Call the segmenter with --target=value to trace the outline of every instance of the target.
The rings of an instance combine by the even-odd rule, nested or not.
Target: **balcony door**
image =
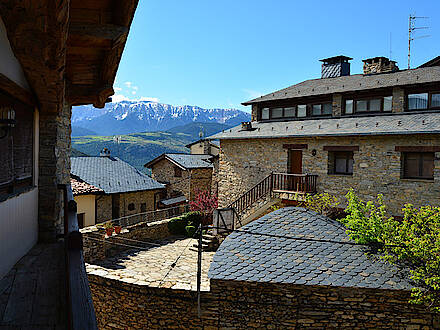
[[[289,174],[302,174],[302,150],[289,149],[288,152],[288,169],[287,169]],[[287,190],[297,192],[302,190],[303,183],[301,177],[293,176],[289,176],[287,182]]]
[[[288,170],[287,172],[291,174],[302,174],[302,150],[294,150],[290,149],[289,151],[288,149]]]

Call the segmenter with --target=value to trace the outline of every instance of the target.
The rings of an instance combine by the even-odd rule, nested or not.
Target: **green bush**
[[[191,237],[190,238],[194,237],[197,230],[197,228],[195,226],[189,225],[185,227],[187,237]]]
[[[306,194],[304,202],[300,203],[300,205],[306,208],[314,211],[321,214],[325,215],[332,210],[337,208],[340,203],[336,197],[327,193],[322,193],[318,194]]]
[[[189,235],[186,227],[193,227],[197,229],[202,219],[202,215],[198,212],[189,212],[179,216],[171,219],[168,223],[168,228],[171,234],[176,235],[187,235],[188,237],[192,237],[192,235]]]
[[[411,278],[417,284],[418,288],[413,289],[411,302],[429,306],[433,311],[440,312],[440,207],[423,206],[419,209],[410,204],[406,204],[402,211],[404,215],[402,222],[386,216],[386,209],[381,194],[377,199],[377,206],[372,202],[365,202],[359,199],[351,189],[347,195],[348,205],[346,209],[347,217],[341,221],[347,226],[350,238],[359,243],[376,245],[380,247],[381,258],[393,263],[404,264],[410,268]]]

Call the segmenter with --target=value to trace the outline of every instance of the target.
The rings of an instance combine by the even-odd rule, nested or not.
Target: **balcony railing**
[[[68,328],[73,330],[92,329],[98,329],[95,312],[85,266],[82,247],[82,236],[79,230],[77,215],[77,206],[74,200],[70,184],[60,186],[64,191],[64,220],[65,242],[66,285],[66,299],[68,314]]]
[[[309,193],[311,194],[316,193],[317,175],[307,174],[271,173],[266,177],[228,206],[228,208],[233,208],[239,216],[244,212],[250,208],[257,202],[272,193]]]

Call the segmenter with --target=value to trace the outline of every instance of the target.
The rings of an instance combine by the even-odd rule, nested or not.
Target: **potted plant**
[[[104,227],[106,231],[106,235],[109,237],[111,237],[114,229],[113,224],[109,221],[104,224]]]
[[[115,225],[114,228],[116,234],[120,234],[122,229],[123,228],[119,225]]]

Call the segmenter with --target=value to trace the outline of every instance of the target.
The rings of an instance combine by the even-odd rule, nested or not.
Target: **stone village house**
[[[309,80],[244,103],[252,106],[252,122],[221,132],[209,138],[220,140],[221,146],[219,166],[219,205],[223,207],[233,204],[241,210],[247,208],[270,189],[264,187],[272,187],[272,192],[326,192],[341,197],[352,187],[362,199],[373,200],[379,192],[383,195],[391,213],[398,215],[404,203],[440,205],[440,64],[437,58],[415,69],[399,70],[396,63],[383,57],[364,60],[364,73],[351,75],[349,57],[338,56],[322,60],[322,78]],[[248,196],[241,195],[249,190]]]
[[[207,140],[199,140],[185,146],[190,148],[191,154],[173,153],[165,153],[157,157],[144,165],[147,168],[151,169],[152,178],[166,185],[167,192],[167,196],[176,203],[194,199],[197,190],[208,191],[215,193],[217,192],[217,177],[219,146],[211,141]],[[171,205],[165,200],[161,202],[169,206]]]
[[[165,193],[164,186],[136,169],[127,163],[116,157],[112,157],[109,152],[103,153],[98,157],[71,157],[71,172],[72,178],[76,178],[89,185],[98,188],[100,191],[92,191],[88,194],[78,192],[75,197],[78,207],[78,218],[80,223],[83,217],[85,218],[84,226],[90,226],[101,222],[155,210],[159,201]]]
[[[137,0],[117,1],[98,0],[94,1],[71,0],[67,1],[41,0],[37,1],[5,0],[0,2],[0,224],[2,229],[0,233],[0,328],[40,329],[45,328],[96,329],[96,322],[80,247],[81,234],[77,231],[74,203],[67,197],[70,190],[71,109],[73,105],[90,104],[102,108],[114,92],[112,87],[137,4]]]

